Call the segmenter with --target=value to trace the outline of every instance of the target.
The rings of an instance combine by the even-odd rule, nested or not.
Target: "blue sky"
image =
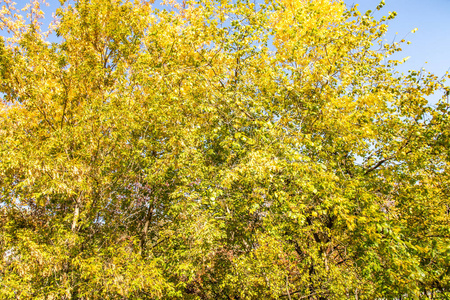
[[[396,40],[399,41],[413,29],[418,28],[417,32],[406,37],[406,40],[411,41],[410,45],[404,45],[400,54],[401,58],[410,56],[410,60],[398,69],[404,71],[411,69],[421,69],[423,66],[427,70],[439,75],[443,75],[450,67],[450,0],[385,0],[386,4],[381,11],[375,13],[375,16],[387,15],[389,11],[393,11],[397,12],[397,17],[389,22],[389,29],[386,39],[390,43],[398,31]],[[354,3],[359,3],[359,10],[363,11],[372,10],[377,6],[380,0],[361,0],[359,1],[345,0],[348,6]]]
[[[399,41],[407,35],[405,39],[412,42],[408,45],[404,44],[402,52],[398,53],[394,58],[401,59],[405,57],[410,57],[406,63],[397,67],[398,72],[406,72],[411,69],[416,70],[423,68],[429,71],[440,77],[444,75],[446,71],[450,71],[450,0],[385,0],[386,4],[380,11],[376,11],[376,7],[381,0],[344,0],[347,5],[358,3],[358,7],[360,11],[364,11],[371,10],[375,11],[374,16],[378,18],[389,13],[389,11],[393,11],[397,12],[397,17],[393,20],[389,21],[389,29],[385,38],[387,42],[391,42],[394,38]],[[431,104],[435,104],[439,99],[441,95],[437,93],[427,98]],[[419,28],[414,34],[408,33],[415,28]],[[448,80],[446,84],[450,84]]]

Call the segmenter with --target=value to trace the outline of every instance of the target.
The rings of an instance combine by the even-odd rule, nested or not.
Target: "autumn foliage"
[[[54,19],[43,15],[42,1],[34,0],[24,7],[9,0],[1,0],[0,98],[0,299],[436,299],[450,298],[450,128],[448,90],[441,78],[421,70],[399,75],[394,68],[399,62],[388,57],[401,50],[401,43],[384,44],[383,37],[394,14],[378,19],[336,0],[268,0],[264,3],[245,0],[197,0],[156,4],[143,0],[60,0]],[[428,104],[427,95],[444,92],[439,103]]]

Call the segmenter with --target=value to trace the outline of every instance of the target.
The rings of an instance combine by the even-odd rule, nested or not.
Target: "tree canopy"
[[[395,12],[379,19],[336,0],[268,0],[264,3],[247,0],[211,0],[167,1],[159,6],[144,0],[62,0],[48,31],[43,24],[42,1],[34,0],[22,8],[10,0],[3,0],[0,12],[0,95],[0,299],[257,299],[446,299],[450,298],[450,129],[448,89],[442,78],[422,70],[400,75],[394,67],[402,62],[388,58],[400,50],[403,42],[385,43],[382,39]],[[439,103],[429,104],[426,97],[436,92],[444,93]]]

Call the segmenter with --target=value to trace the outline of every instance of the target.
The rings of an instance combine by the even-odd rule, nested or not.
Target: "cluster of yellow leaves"
[[[107,0],[63,1],[51,26],[60,40],[50,44],[40,24],[44,2],[34,0],[18,9],[12,1],[4,0],[0,13],[0,28],[7,31],[0,47],[0,89],[2,97],[0,115],[0,253],[12,253],[0,263],[0,299],[261,299],[265,298],[358,299],[421,297],[431,292],[440,297],[449,294],[449,201],[449,107],[444,98],[435,108],[427,105],[426,96],[444,87],[443,80],[422,71],[399,75],[391,68],[402,61],[383,62],[390,54],[400,50],[400,44],[382,45],[382,37],[393,14],[378,21],[341,1],[317,0],[270,1],[261,3],[205,0],[154,4],[149,1]]]

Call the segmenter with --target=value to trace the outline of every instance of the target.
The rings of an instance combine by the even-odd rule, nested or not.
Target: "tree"
[[[0,134],[0,250],[3,256],[0,266],[0,298],[5,299],[370,299],[424,298],[446,299],[450,296],[449,107],[446,97],[433,107],[425,98],[439,89],[449,91],[442,79],[424,71],[399,74],[393,69],[400,61],[389,60],[390,55],[401,50],[401,43],[385,44],[381,41],[394,14],[375,20],[369,12],[362,14],[355,7],[347,8],[342,1],[322,0],[268,1],[264,4],[249,1],[205,0],[165,3],[165,9],[158,9],[146,0],[87,0],[63,1],[50,28],[57,36],[49,39],[43,31],[41,1],[33,1],[24,8],[26,19],[11,1],[4,0],[0,25],[5,35],[0,46],[1,91]]]

